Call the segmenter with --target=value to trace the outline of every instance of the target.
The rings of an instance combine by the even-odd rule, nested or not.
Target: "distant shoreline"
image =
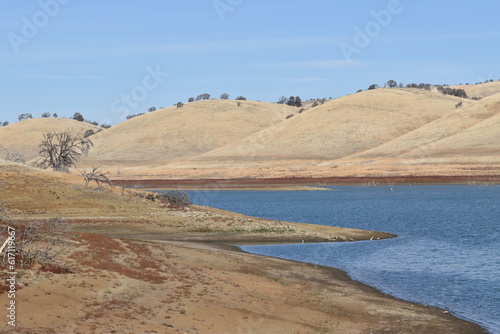
[[[289,190],[297,191],[302,190],[332,190],[324,187],[339,186],[383,186],[406,185],[472,185],[483,186],[500,184],[500,175],[481,175],[475,176],[466,175],[462,176],[392,176],[382,177],[378,176],[374,177],[366,176],[361,177],[343,176],[339,177],[319,178],[292,177],[284,178],[251,178],[229,179],[134,179],[113,180],[113,184],[122,186],[139,188],[147,190],[171,190],[175,189],[188,190],[259,190],[263,191],[268,190],[280,190],[284,191]]]

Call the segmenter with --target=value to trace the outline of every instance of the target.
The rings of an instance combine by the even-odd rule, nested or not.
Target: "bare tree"
[[[76,136],[72,135],[69,131],[64,132],[54,133],[44,133],[42,142],[39,146],[39,150],[40,158],[35,163],[36,166],[45,169],[50,167],[55,171],[59,171],[68,172],[70,167],[75,166],[75,164],[81,156],[86,156],[93,145],[92,141],[88,138],[84,138],[81,134]]]
[[[103,185],[111,185],[111,182],[107,176],[107,174],[101,171],[99,167],[94,167],[93,166],[92,171],[88,172],[84,170],[80,172],[83,177],[85,181],[85,187],[88,188],[89,183],[92,181],[96,182],[98,188],[103,188]]]
[[[280,104],[286,104],[288,100],[289,99],[284,96],[282,96],[278,101],[277,103]]]

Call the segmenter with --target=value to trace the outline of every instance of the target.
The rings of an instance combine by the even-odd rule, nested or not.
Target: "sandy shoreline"
[[[0,179],[2,183],[1,201],[10,216],[1,220],[3,225],[42,220],[57,216],[62,217],[72,228],[69,245],[57,249],[59,261],[70,271],[65,273],[43,269],[39,266],[24,270],[19,278],[17,331],[24,333],[259,333],[486,333],[479,326],[460,319],[443,310],[399,300],[349,278],[347,274],[337,269],[250,254],[227,245],[237,243],[316,242],[347,241],[389,238],[395,235],[379,232],[265,220],[213,208],[194,206],[181,210],[173,210],[135,196],[120,188],[101,190],[83,188],[79,176],[49,173],[10,165],[0,166]],[[0,294],[2,308],[8,300]],[[10,333],[9,327],[1,327],[0,332]]]

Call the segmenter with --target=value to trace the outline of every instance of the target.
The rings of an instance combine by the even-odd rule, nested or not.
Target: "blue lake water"
[[[392,190],[388,187],[337,187],[331,191],[303,191],[299,192],[265,191],[190,192],[192,201],[196,204],[207,205],[253,216],[277,220],[289,221],[383,231],[398,234],[398,239],[344,243],[246,246],[240,247],[248,252],[334,267],[344,270],[354,279],[376,287],[382,291],[402,299],[443,308],[462,318],[478,323],[492,333],[500,333],[500,186],[485,187],[467,186],[399,186]]]

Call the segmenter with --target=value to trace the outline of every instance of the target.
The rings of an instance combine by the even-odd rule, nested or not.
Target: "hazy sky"
[[[19,114],[28,112],[39,118],[44,111],[68,117],[79,111],[85,118],[102,123],[117,124],[128,114],[146,112],[149,107],[166,107],[206,92],[217,98],[223,93],[229,93],[231,98],[241,95],[253,100],[276,102],[280,96],[300,95],[303,99],[341,96],[366,88],[373,83],[382,84],[390,79],[405,83],[457,84],[500,79],[498,64],[500,49],[499,0],[476,1],[386,0],[381,1],[289,0],[105,0],[29,0],[15,1],[1,0],[0,25],[0,121],[16,121]]]

